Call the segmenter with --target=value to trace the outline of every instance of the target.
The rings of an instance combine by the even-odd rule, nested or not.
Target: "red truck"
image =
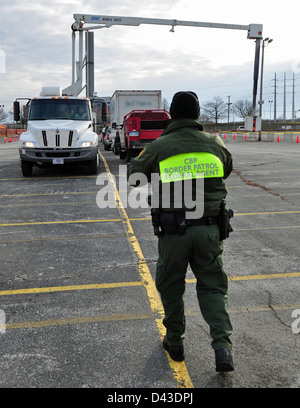
[[[117,152],[122,160],[125,159],[128,163],[132,157],[136,157],[144,148],[149,143],[158,138],[167,126],[171,117],[168,111],[164,110],[133,110],[124,116],[123,126],[121,130],[117,132],[115,143]]]

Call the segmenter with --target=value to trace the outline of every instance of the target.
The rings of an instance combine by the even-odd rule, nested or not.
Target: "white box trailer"
[[[133,110],[150,110],[161,109],[162,103],[162,92],[159,90],[116,90],[112,96],[110,102],[110,117],[112,132],[112,143],[114,147],[117,132],[119,133],[120,137],[121,148],[125,148],[124,141],[122,139],[122,132],[120,132],[122,128],[123,124],[124,117]],[[115,154],[118,154],[118,151],[114,150]]]

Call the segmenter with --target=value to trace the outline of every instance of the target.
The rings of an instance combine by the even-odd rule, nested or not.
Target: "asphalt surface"
[[[236,212],[232,224],[234,231],[224,243],[224,265],[229,277],[229,307],[234,330],[232,337],[235,372],[226,374],[216,373],[208,328],[199,311],[193,274],[188,269],[185,299],[187,324],[185,346],[186,363],[173,363],[160,345],[164,330],[161,324],[162,308],[153,283],[157,253],[157,240],[153,233],[148,209],[123,208],[117,197],[107,193],[111,208],[98,208],[99,191],[103,191],[103,180],[107,180],[110,191],[114,191],[113,173],[118,188],[120,159],[100,146],[102,158],[98,176],[90,176],[85,168],[34,169],[32,178],[23,178],[18,162],[18,142],[0,143],[0,346],[0,388],[81,388],[132,389],[175,389],[179,387],[210,388],[300,388],[299,346],[300,316],[300,267],[299,263],[300,201],[300,144],[292,142],[256,142],[228,139],[224,141],[234,157],[234,171],[227,181],[228,193],[227,204]]]

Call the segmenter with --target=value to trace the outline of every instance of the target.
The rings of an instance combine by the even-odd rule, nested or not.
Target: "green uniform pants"
[[[189,263],[197,281],[196,288],[198,301],[202,315],[209,326],[212,339],[212,346],[214,350],[222,348],[231,349],[231,343],[229,337],[233,331],[228,313],[227,298],[227,276],[223,270],[222,258],[223,248],[223,242],[219,240],[219,229],[217,225],[209,226],[190,226],[184,234],[165,235],[159,238],[158,249],[159,256],[157,261],[156,286],[161,296],[165,314],[163,322],[167,330],[167,339],[171,345],[181,345],[184,339],[185,331],[184,299],[186,271]]]

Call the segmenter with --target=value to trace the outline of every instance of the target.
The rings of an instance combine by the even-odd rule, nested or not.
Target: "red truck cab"
[[[164,110],[133,110],[127,114],[124,118],[122,133],[123,139],[123,143],[122,143],[126,150],[122,149],[120,153],[120,158],[126,158],[126,161],[130,161],[131,157],[137,156],[141,150],[143,150],[146,145],[159,137],[165,128],[166,128],[171,117],[168,111]]]

